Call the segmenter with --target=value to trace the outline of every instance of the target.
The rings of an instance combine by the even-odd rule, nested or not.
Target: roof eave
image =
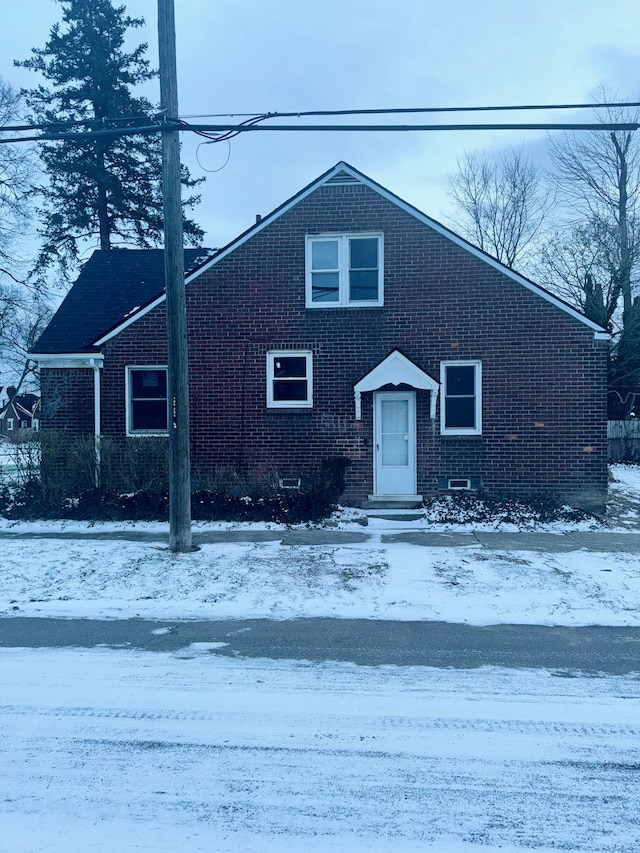
[[[28,357],[37,363],[39,367],[49,368],[62,367],[69,368],[76,367],[90,367],[88,368],[102,367],[104,362],[104,355],[100,352],[92,352],[76,353],[70,352],[68,353],[29,353]]]

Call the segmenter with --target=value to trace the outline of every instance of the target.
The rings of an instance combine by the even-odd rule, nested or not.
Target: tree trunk
[[[97,181],[97,208],[99,227],[100,250],[108,250],[111,248],[110,241],[110,236],[111,230],[108,209],[107,175],[103,145],[99,140],[96,145],[96,154],[98,170]]]
[[[622,147],[615,133],[611,133],[612,142],[615,148],[619,166],[618,220],[618,235],[620,258],[619,278],[623,300],[623,325],[625,325],[625,317],[629,316],[632,306],[631,273],[632,262],[629,242],[628,219],[628,169],[627,156],[630,140],[630,135]]]

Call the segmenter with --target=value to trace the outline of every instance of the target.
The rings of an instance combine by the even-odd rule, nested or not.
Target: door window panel
[[[409,419],[408,402],[404,400],[382,400],[381,405],[381,416],[382,420],[381,433],[381,461],[383,466],[405,466],[409,464],[409,446],[408,439]]]

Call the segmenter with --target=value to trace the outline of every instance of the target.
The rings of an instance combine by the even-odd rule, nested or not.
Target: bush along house
[[[473,490],[524,498],[539,495],[595,510],[603,508],[606,491],[606,331],[550,293],[506,267],[347,164],[339,163],[222,249],[209,253],[185,251],[192,456],[194,471],[235,470],[246,480],[275,474],[284,486],[295,487],[317,474],[325,460],[346,460],[344,503],[363,506],[411,506],[443,490]],[[42,427],[141,441],[167,432],[168,414],[162,250],[95,251],[32,353],[42,369]]]

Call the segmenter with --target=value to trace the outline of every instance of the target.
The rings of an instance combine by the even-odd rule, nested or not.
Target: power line
[[[52,131],[58,128],[85,126],[89,127],[121,124],[125,122],[134,122],[147,121],[156,117],[157,113],[140,113],[140,114],[110,118],[93,118],[95,119],[86,118],[70,120],[59,120],[46,123],[35,123],[20,125],[9,125],[0,127],[0,133],[10,133],[37,130],[47,130]]]
[[[247,132],[383,132],[508,131],[512,130],[549,131],[634,131],[640,129],[640,122],[532,123],[487,123],[465,124],[418,124],[402,125],[398,124],[340,125],[278,125],[221,123],[217,124],[191,124],[179,121],[179,130],[203,135],[221,134],[207,137],[213,142],[224,141],[232,136]],[[167,130],[175,130],[175,122],[129,128],[97,130],[93,131],[49,133],[23,137],[0,138],[0,144],[14,144],[20,142],[73,141],[80,142],[97,138],[115,138],[136,135],[150,135]]]
[[[240,133],[249,131],[296,132],[312,131],[317,132],[359,132],[380,131],[387,132],[398,131],[402,132],[419,131],[449,131],[453,130],[464,131],[493,130],[622,130],[633,131],[640,128],[640,122],[599,122],[577,123],[491,123],[463,124],[421,124],[401,125],[397,124],[363,125],[265,125],[197,124],[183,123],[183,129],[195,132],[216,132],[231,131]]]
[[[583,109],[628,109],[640,107],[640,102],[588,103],[498,105],[470,106],[417,107],[330,110],[272,111],[249,113],[216,113],[182,116],[178,120],[186,123],[186,119],[201,118],[246,118],[247,121],[239,124],[260,122],[270,119],[370,115],[386,115],[440,113],[459,113],[463,112],[478,113],[484,112],[572,110]],[[140,114],[106,119],[92,119],[64,120],[53,122],[5,126],[0,128],[1,133],[16,133],[39,130],[43,130],[49,133],[63,133],[63,129],[81,126],[101,128],[107,130],[106,123],[113,125],[156,118],[147,114]],[[129,130],[139,132],[135,126]]]
[[[344,115],[366,115],[436,113],[513,111],[528,111],[580,109],[599,109],[603,108],[620,109],[636,108],[640,107],[640,102],[631,102],[609,103],[601,103],[502,105],[480,106],[422,107],[359,109],[299,111],[279,112],[227,113],[217,113],[184,115],[180,117],[184,120],[198,118],[239,118],[263,115],[268,118],[300,117]]]

